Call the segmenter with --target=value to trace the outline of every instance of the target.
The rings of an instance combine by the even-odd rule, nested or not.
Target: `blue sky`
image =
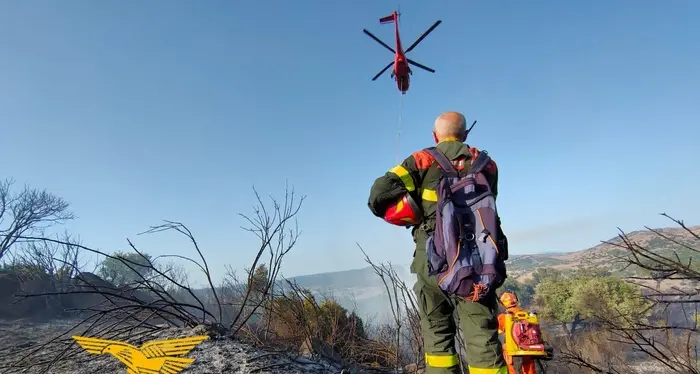
[[[285,179],[307,198],[298,219],[304,234],[284,263],[285,276],[364,267],[356,240],[378,261],[410,262],[412,242],[408,233],[374,218],[365,205],[371,182],[394,164],[399,95],[388,75],[371,83],[370,78],[393,57],[360,31],[365,27],[391,44],[392,28],[377,21],[395,8],[393,1],[212,1],[178,1],[15,1],[0,2],[0,111],[2,175],[54,192],[70,201],[79,219],[66,226],[89,245],[109,251],[126,248],[126,236],[150,254],[192,254],[188,242],[174,235],[138,236],[134,235],[163,219],[182,221],[195,233],[218,279],[227,263],[240,270],[255,255],[256,239],[238,227],[245,222],[236,214],[252,212],[254,185],[261,193],[282,196]],[[437,70],[435,75],[417,69],[403,104],[401,155],[430,145],[432,120],[442,111],[457,110],[479,121],[468,143],[490,152],[500,166],[499,208],[514,254],[582,249],[615,235],[617,225],[626,231],[669,224],[656,214],[664,211],[696,225],[700,220],[697,194],[700,128],[700,27],[697,23],[700,3],[692,1],[551,2],[447,2],[401,1],[401,29],[406,46],[438,18],[444,22],[408,56]]]

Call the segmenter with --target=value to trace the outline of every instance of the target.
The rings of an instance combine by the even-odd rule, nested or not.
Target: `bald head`
[[[466,141],[466,119],[460,112],[446,112],[442,114],[435,120],[433,133],[436,141],[438,142],[455,138],[457,139],[455,140]]]

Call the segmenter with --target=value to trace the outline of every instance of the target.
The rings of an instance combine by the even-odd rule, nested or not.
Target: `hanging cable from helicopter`
[[[406,54],[412,50],[429,34],[443,21],[438,20],[404,51],[401,44],[399,28],[399,18],[400,14],[397,10],[390,15],[379,19],[381,24],[394,23],[396,49],[392,48],[367,30],[363,28],[363,32],[394,54],[394,60],[388,64],[371,79],[374,81],[380,76],[393,66],[390,77],[396,81],[397,87],[400,93],[399,119],[397,129],[396,157],[398,161],[400,139],[401,135],[401,128],[403,116],[403,98],[410,86],[410,76],[412,72],[410,65],[417,67],[435,74],[435,70],[406,57]]]

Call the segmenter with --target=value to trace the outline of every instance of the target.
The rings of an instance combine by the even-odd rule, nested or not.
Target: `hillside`
[[[348,308],[357,308],[363,316],[376,316],[383,319],[388,310],[384,287],[380,280],[374,273],[371,267],[351,270],[299,276],[291,279],[301,286],[311,290],[318,295],[331,294],[339,300],[341,304]],[[640,269],[626,268],[620,258],[625,252],[614,244],[622,243],[618,236],[605,241],[612,244],[602,243],[594,247],[574,252],[513,255],[507,263],[509,276],[519,281],[525,281],[530,279],[534,270],[541,267],[557,269],[565,273],[579,269],[603,269],[620,276],[628,276],[641,273]],[[626,233],[630,240],[644,247],[662,254],[670,254],[674,252],[683,260],[687,260],[691,255],[691,251],[662,238],[647,229]],[[700,241],[680,227],[655,229],[670,238],[696,248],[700,248]],[[395,267],[409,287],[413,285],[413,278],[408,272],[408,266]],[[685,285],[668,281],[663,284],[663,288]],[[689,227],[694,232],[700,234],[700,225]]]
[[[363,317],[376,317],[383,321],[389,311],[387,307],[385,286],[371,267],[365,267],[346,271],[321,273],[295,277],[290,279],[299,286],[310,290],[319,297],[332,296],[343,306],[351,310],[358,310]],[[401,266],[393,265],[394,270],[410,288],[413,282],[408,266]],[[280,284],[283,288],[285,284]]]
[[[607,270],[615,275],[622,276],[640,275],[640,268],[625,268],[625,263],[620,258],[625,255],[625,251],[614,244],[621,244],[621,240],[618,236],[594,247],[575,252],[521,255],[512,256],[508,263],[509,275],[517,280],[522,281],[529,279],[536,268],[541,267],[548,267],[566,272],[578,269],[600,269]],[[662,238],[649,230],[639,230],[627,234],[628,239],[643,247],[663,255],[677,255],[685,262],[692,255],[692,251]],[[654,229],[667,237],[695,248],[700,248],[700,242],[683,228],[670,228]],[[694,233],[700,233],[700,225],[689,227]]]

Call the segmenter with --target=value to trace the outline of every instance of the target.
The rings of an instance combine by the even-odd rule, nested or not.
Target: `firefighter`
[[[514,314],[523,310],[519,305],[519,301],[515,293],[505,292],[500,297],[500,301],[506,310],[505,312],[498,315],[498,332],[503,334],[510,333],[505,331],[505,320],[506,314]],[[532,357],[525,356],[521,356],[521,374],[536,374],[536,370],[535,363]],[[513,358],[507,353],[504,343],[503,354],[508,370],[508,374],[517,374],[513,362]]]
[[[456,329],[460,328],[465,338],[468,366],[471,374],[507,374],[497,330],[497,315],[498,301],[494,292],[477,302],[473,302],[448,296],[438,287],[436,279],[428,275],[426,242],[435,225],[436,195],[437,180],[440,174],[436,161],[429,153],[423,150],[414,153],[375,181],[371,189],[368,204],[374,215],[396,225],[412,227],[412,233],[415,244],[414,258],[411,267],[411,273],[416,274],[417,280],[413,288],[417,298],[421,328],[425,350],[426,368],[425,374],[457,374],[461,373],[455,346]],[[437,148],[450,159],[457,170],[462,169],[478,156],[479,150],[465,144],[468,133],[464,116],[456,112],[445,112],[437,118],[434,125],[433,136]],[[492,160],[484,170],[494,196],[497,192],[497,166]],[[460,327],[455,326],[453,311],[457,313]]]

